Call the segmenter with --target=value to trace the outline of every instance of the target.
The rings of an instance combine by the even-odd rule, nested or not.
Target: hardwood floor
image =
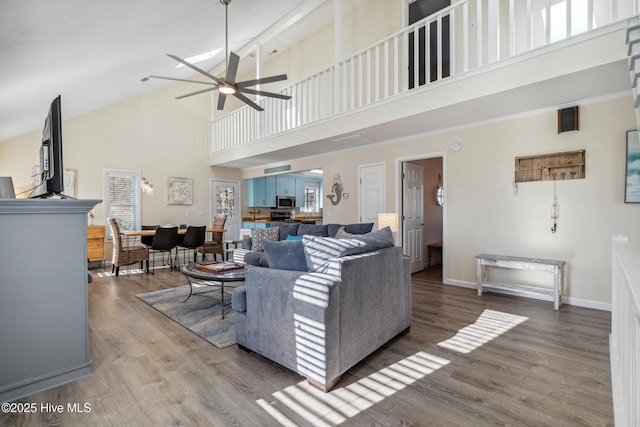
[[[94,282],[89,285],[90,335],[93,373],[92,377],[24,398],[19,402],[35,402],[39,410],[31,414],[0,414],[0,425],[23,426],[105,426],[223,425],[238,426],[304,425],[385,426],[478,426],[491,425],[528,426],[590,426],[613,425],[608,341],[610,313],[565,305],[557,312],[549,302],[491,294],[479,298],[474,290],[442,285],[438,267],[413,275],[413,323],[409,334],[396,338],[347,372],[331,393],[323,394],[309,387],[303,378],[253,353],[246,353],[235,346],[220,350],[136,299],[135,294],[187,284],[180,272],[161,270],[154,275],[137,274],[98,278],[94,269]],[[90,412],[72,413],[67,410],[68,403],[90,404]],[[41,411],[40,406],[47,403],[66,407],[58,414]]]

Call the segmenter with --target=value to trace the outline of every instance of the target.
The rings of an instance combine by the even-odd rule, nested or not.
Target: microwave
[[[296,206],[296,197],[294,196],[276,196],[276,205],[275,207],[279,209],[286,209],[295,208]]]

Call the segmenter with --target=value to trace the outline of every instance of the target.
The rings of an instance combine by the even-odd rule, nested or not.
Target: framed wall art
[[[168,196],[167,204],[192,205],[193,201],[192,198],[193,196],[192,179],[188,178],[174,177],[169,177],[167,184],[167,198]]]
[[[640,203],[640,142],[639,135],[637,130],[627,131],[626,150],[626,163],[625,186],[625,203]]]

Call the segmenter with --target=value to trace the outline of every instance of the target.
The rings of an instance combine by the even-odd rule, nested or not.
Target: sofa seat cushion
[[[251,232],[252,234],[251,239],[252,243],[251,248],[252,251],[259,251],[263,249],[262,243],[265,241],[270,241],[274,242],[279,240],[279,227],[271,227],[267,228],[253,228]]]
[[[305,255],[308,269],[313,272],[326,272],[325,268],[328,262],[332,258],[341,257],[349,255],[355,255],[388,247],[394,246],[393,235],[389,227],[385,227],[382,229],[356,237],[345,239],[339,239],[327,237],[313,236],[303,236],[303,242]]]
[[[269,268],[278,269],[300,271],[307,271],[308,269],[302,240],[295,241],[289,240],[283,240],[278,242],[263,242],[263,246]]]

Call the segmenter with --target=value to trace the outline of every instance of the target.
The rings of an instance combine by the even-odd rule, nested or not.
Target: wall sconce
[[[141,181],[141,188],[144,193],[149,195],[153,195],[153,184],[151,184],[144,176]]]
[[[442,185],[442,178],[440,173],[438,176],[438,183],[435,196],[436,202],[438,206],[443,206],[444,204],[444,189]]]

